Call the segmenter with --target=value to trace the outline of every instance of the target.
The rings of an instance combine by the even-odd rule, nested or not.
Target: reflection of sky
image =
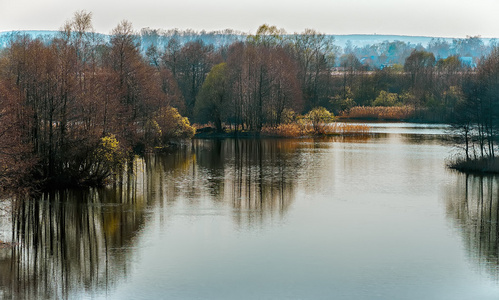
[[[391,133],[407,129],[416,130],[418,123],[391,127],[376,125],[387,133],[362,141],[342,142],[336,139],[260,140],[244,140],[238,149],[252,150],[235,155],[235,145],[231,139],[218,144],[213,141],[193,140],[194,153],[184,152],[150,159],[140,167],[136,190],[140,200],[133,205],[118,205],[115,209],[124,211],[113,219],[114,234],[126,233],[125,242],[114,246],[99,260],[109,262],[110,271],[124,269],[109,275],[118,277],[106,291],[98,291],[90,296],[97,299],[325,299],[494,299],[499,293],[499,285],[486,273],[477,272],[476,260],[468,260],[470,250],[463,246],[463,236],[459,228],[449,224],[444,199],[461,189],[457,174],[446,169],[444,160],[450,147],[423,139],[418,143],[410,143],[405,134]],[[242,196],[233,197],[234,185],[242,181]],[[81,291],[68,298],[89,298],[89,291]],[[440,125],[433,125],[420,130],[441,130]],[[127,264],[112,259],[121,253]],[[110,217],[105,217],[101,225],[108,229]],[[260,199],[259,184],[263,184],[265,193]],[[114,206],[105,206],[105,212],[112,213]],[[243,205],[250,199],[257,205]],[[237,178],[239,170],[245,175]],[[280,177],[287,184],[279,184]]]
[[[466,258],[467,254],[463,248],[461,236],[448,226],[441,200],[442,185],[452,179],[456,174],[446,170],[443,161],[448,152],[448,147],[430,143],[406,144],[400,134],[389,134],[387,139],[373,139],[366,143],[347,143],[320,141],[304,141],[299,148],[300,155],[292,158],[301,160],[300,169],[295,170],[298,184],[293,193],[294,201],[283,219],[261,218],[262,226],[239,227],[232,219],[233,208],[202,197],[196,199],[195,206],[187,199],[178,199],[176,206],[163,210],[168,216],[167,228],[155,221],[145,228],[138,241],[137,262],[126,286],[119,287],[113,296],[117,299],[146,296],[153,298],[167,295],[184,299],[272,299],[281,298],[304,299],[493,299],[499,292],[499,286],[482,274],[476,273]],[[403,130],[415,126],[401,126],[390,130]],[[162,213],[155,212],[153,220],[159,220]],[[436,126],[427,130],[441,130]]]
[[[367,123],[371,128],[371,132],[376,133],[382,133],[405,134],[432,135],[443,135],[447,133],[447,131],[451,129],[450,125],[440,124],[430,124],[408,123]],[[355,124],[357,123],[348,123],[351,124]],[[363,123],[358,123],[359,124]]]
[[[9,211],[10,209],[8,200],[0,200],[0,241],[7,242],[11,242],[11,230],[10,232],[11,225],[11,221]]]

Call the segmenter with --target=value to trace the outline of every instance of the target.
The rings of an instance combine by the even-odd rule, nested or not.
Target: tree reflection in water
[[[194,140],[192,144],[168,154],[147,156],[136,160],[133,173],[124,174],[119,183],[102,189],[70,190],[46,193],[35,199],[21,197],[14,202],[9,222],[2,218],[2,231],[10,227],[12,242],[17,243],[12,247],[0,249],[0,297],[17,299],[64,298],[78,298],[82,295],[91,296],[105,296],[121,280],[126,278],[133,252],[138,246],[136,237],[150,222],[149,214],[159,214],[161,223],[165,222],[165,218],[179,213],[176,203],[182,201],[182,205],[194,212],[207,202],[219,204],[227,208],[237,226],[246,227],[259,226],[270,220],[282,217],[293,201],[299,170],[303,164],[298,148],[306,142],[294,140],[270,140]]]
[[[225,173],[224,180],[225,192],[223,196],[225,202],[232,203],[235,222],[242,226],[252,226],[256,224],[262,224],[264,220],[277,216],[282,217],[289,207],[294,199],[296,181],[298,172],[301,167],[301,161],[297,150],[299,143],[295,140],[237,140],[224,144],[225,162]],[[206,161],[212,161],[209,157]]]
[[[35,199],[22,197],[18,198],[13,205],[11,221],[12,240],[16,243],[13,247],[2,249],[1,261],[2,269],[0,273],[1,296],[15,299],[70,298],[79,292],[88,295],[105,294],[118,278],[122,278],[129,267],[128,258],[133,242],[133,236],[144,221],[143,198],[137,195],[133,180],[129,177],[129,183],[120,185],[113,189],[68,190],[46,193]]]
[[[198,204],[200,200],[208,198],[217,203],[224,203],[232,206],[232,212],[236,223],[241,226],[253,226],[277,216],[282,217],[294,198],[294,186],[297,180],[297,172],[302,164],[297,150],[300,144],[298,140],[251,139],[239,140],[225,139],[227,140],[194,140],[190,150],[185,149],[165,156],[155,155],[146,157],[145,162],[147,173],[148,191],[154,191],[147,196],[162,207],[171,206],[180,198],[190,202],[191,208]]]
[[[491,275],[494,280],[499,281],[499,228],[498,224],[499,218],[499,177],[495,176],[488,176],[466,175],[461,174],[458,178],[459,182],[447,191],[446,195],[447,213],[456,224],[461,231],[465,247],[471,258],[478,267]]]

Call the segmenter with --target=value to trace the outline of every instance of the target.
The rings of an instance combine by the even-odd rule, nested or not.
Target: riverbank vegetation
[[[463,171],[487,173],[499,173],[499,161],[497,156],[499,135],[499,48],[495,48],[490,55],[482,60],[477,68],[475,73],[467,75],[462,86],[462,93],[459,97],[453,122],[453,131],[457,136],[462,155],[450,162],[450,167]]]
[[[293,137],[316,136],[333,136],[337,135],[346,136],[367,136],[371,134],[370,127],[365,124],[352,124],[346,123],[335,122],[331,123],[327,123],[321,124],[319,129],[317,132],[307,124],[300,123],[282,124],[276,127],[265,127],[262,131],[262,135],[270,137]]]
[[[64,25],[58,37],[49,41],[33,40],[23,35],[14,37],[7,48],[2,51],[0,57],[0,91],[1,99],[0,124],[0,142],[2,149],[0,153],[2,187],[11,185],[52,186],[75,186],[103,184],[113,173],[120,172],[132,158],[134,153],[165,145],[172,138],[191,137],[194,133],[188,120],[180,116],[175,106],[180,93],[176,84],[170,80],[171,73],[154,67],[146,62],[134,41],[134,33],[130,23],[123,21],[114,29],[109,42],[105,43],[97,39],[93,32],[90,13],[79,12]]]
[[[334,114],[322,107],[316,107],[305,115],[296,114],[293,110],[285,110],[283,113],[283,119],[279,125],[266,125],[262,127],[261,131],[257,132],[251,131],[242,131],[236,126],[226,128],[224,131],[218,131],[210,124],[199,128],[198,133],[196,137],[204,138],[211,137],[272,137],[277,138],[302,137],[313,136],[317,137],[338,135],[361,136],[367,136],[371,134],[370,127],[365,124],[355,123],[337,122]]]
[[[412,106],[392,106],[388,107],[382,106],[357,106],[342,112],[341,115],[344,118],[350,119],[373,120],[386,120],[393,121],[410,120],[415,117],[415,108]]]
[[[33,39],[27,34],[13,35],[8,46],[0,51],[0,182],[1,186],[34,184],[41,186],[95,185],[103,183],[125,167],[135,154],[167,147],[176,139],[193,137],[195,131],[191,123],[213,124],[213,130],[219,133],[231,132],[286,137],[314,134],[365,134],[368,130],[365,125],[330,124],[336,114],[339,118],[452,122],[462,141],[466,161],[495,157],[497,142],[497,94],[498,50],[494,51],[476,65],[467,63],[459,56],[438,57],[422,48],[399,52],[405,64],[398,64],[399,60],[378,67],[358,57],[358,48],[348,47],[342,52],[330,37],[310,29],[301,33],[289,34],[274,26],[262,25],[255,34],[229,44],[215,47],[197,39],[183,44],[173,35],[161,49],[151,42],[145,52],[139,43],[138,36],[129,22],[121,21],[107,38],[93,32],[91,13],[80,11],[63,26],[58,36],[50,39]],[[480,42],[470,37],[469,42],[478,47]]]

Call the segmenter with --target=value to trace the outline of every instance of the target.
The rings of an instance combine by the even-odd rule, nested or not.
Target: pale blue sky
[[[457,37],[480,35],[484,37],[499,37],[499,1],[495,0],[372,0],[332,0],[284,1],[256,0],[252,1],[206,0],[179,0],[175,1],[143,0],[137,1],[121,0],[0,0],[0,31],[21,30],[57,30],[78,10],[85,10],[93,13],[93,23],[97,32],[108,33],[123,19],[130,20],[136,30],[146,27],[168,29],[174,28],[199,30],[204,29],[208,31],[230,28],[245,32],[255,32],[259,25],[265,23],[277,26],[291,32],[300,32],[307,28],[312,28],[324,33],[337,34],[391,34]]]

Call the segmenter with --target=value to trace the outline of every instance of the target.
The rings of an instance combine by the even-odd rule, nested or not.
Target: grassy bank
[[[316,125],[315,128],[310,124],[290,123],[292,124],[283,124],[276,126],[267,126],[262,128],[261,132],[247,131],[235,131],[217,132],[214,128],[206,127],[198,129],[195,136],[197,138],[228,138],[226,137],[237,138],[294,138],[316,136],[366,136],[370,134],[371,130],[369,126],[365,124],[355,124],[336,122]]]
[[[350,119],[378,120],[407,120],[413,118],[415,113],[415,108],[408,106],[393,106],[389,107],[379,106],[374,107],[368,106],[357,106],[351,108],[348,110],[341,113],[340,116],[341,118]]]

